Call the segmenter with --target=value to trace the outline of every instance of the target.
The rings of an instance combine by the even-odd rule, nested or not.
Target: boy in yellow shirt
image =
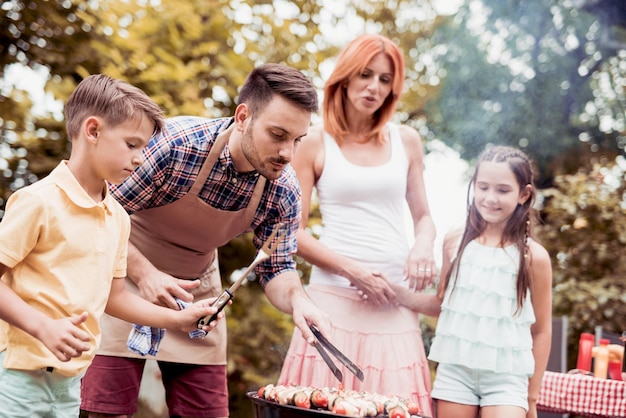
[[[66,129],[73,146],[69,160],[63,161],[45,178],[12,194],[0,225],[0,336],[0,417],[79,417],[80,378],[92,360],[101,339],[99,321],[104,312],[128,321],[158,327],[189,331],[195,329],[198,319],[216,312],[206,300],[179,311],[155,305],[125,290],[126,260],[130,223],[129,216],[109,193],[106,182],[121,183],[143,160],[142,151],[152,135],[163,128],[163,112],[143,91],[127,83],[102,75],[92,75],[83,80],[69,98],[65,108]],[[204,331],[209,331],[217,325],[214,320]]]

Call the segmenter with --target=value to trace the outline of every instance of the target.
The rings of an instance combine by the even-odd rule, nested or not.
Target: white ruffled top
[[[517,305],[517,297],[516,284],[520,253],[514,245],[503,248],[486,247],[472,240],[466,247],[463,253],[456,282],[453,274],[443,300],[433,343],[430,350],[429,359],[439,363],[457,364],[473,369],[481,369],[496,372],[531,376],[534,371],[533,343],[530,327],[536,321],[529,291],[520,311],[516,313]]]

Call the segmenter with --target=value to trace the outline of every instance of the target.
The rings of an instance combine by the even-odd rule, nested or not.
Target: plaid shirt
[[[189,192],[218,134],[224,130],[233,122],[232,118],[209,119],[198,117],[181,116],[167,119],[165,129],[158,135],[152,137],[144,153],[145,161],[121,184],[111,186],[111,192],[129,214],[154,207],[164,206],[181,198]],[[301,218],[301,191],[292,167],[288,165],[278,179],[267,182],[251,226],[245,232],[254,231],[253,243],[258,250],[271,233],[274,225],[282,221],[287,229],[287,234],[269,260],[258,265],[255,270],[262,286],[278,274],[295,269],[294,254],[297,248],[295,235]],[[235,171],[228,144],[221,153],[198,196],[212,207],[220,210],[235,211],[246,207],[250,200],[259,174],[255,172],[241,173]]]

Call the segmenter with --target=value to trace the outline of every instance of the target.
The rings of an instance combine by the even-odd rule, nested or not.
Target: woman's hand
[[[352,273],[349,278],[352,286],[356,288],[363,301],[371,304],[375,306],[380,306],[388,304],[397,304],[397,296],[395,292],[391,287],[388,279],[382,272],[371,270],[358,266]]]
[[[416,240],[415,244],[411,250],[407,259],[404,270],[405,280],[409,280],[409,288],[415,291],[420,291],[433,284],[437,274],[432,243],[428,242],[422,243]]]

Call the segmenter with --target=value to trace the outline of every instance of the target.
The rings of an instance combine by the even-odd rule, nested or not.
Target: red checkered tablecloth
[[[626,417],[626,382],[606,379],[601,379],[581,374],[573,374],[545,372],[543,377],[542,384],[538,400],[538,409],[542,411],[575,414],[590,417]]]

